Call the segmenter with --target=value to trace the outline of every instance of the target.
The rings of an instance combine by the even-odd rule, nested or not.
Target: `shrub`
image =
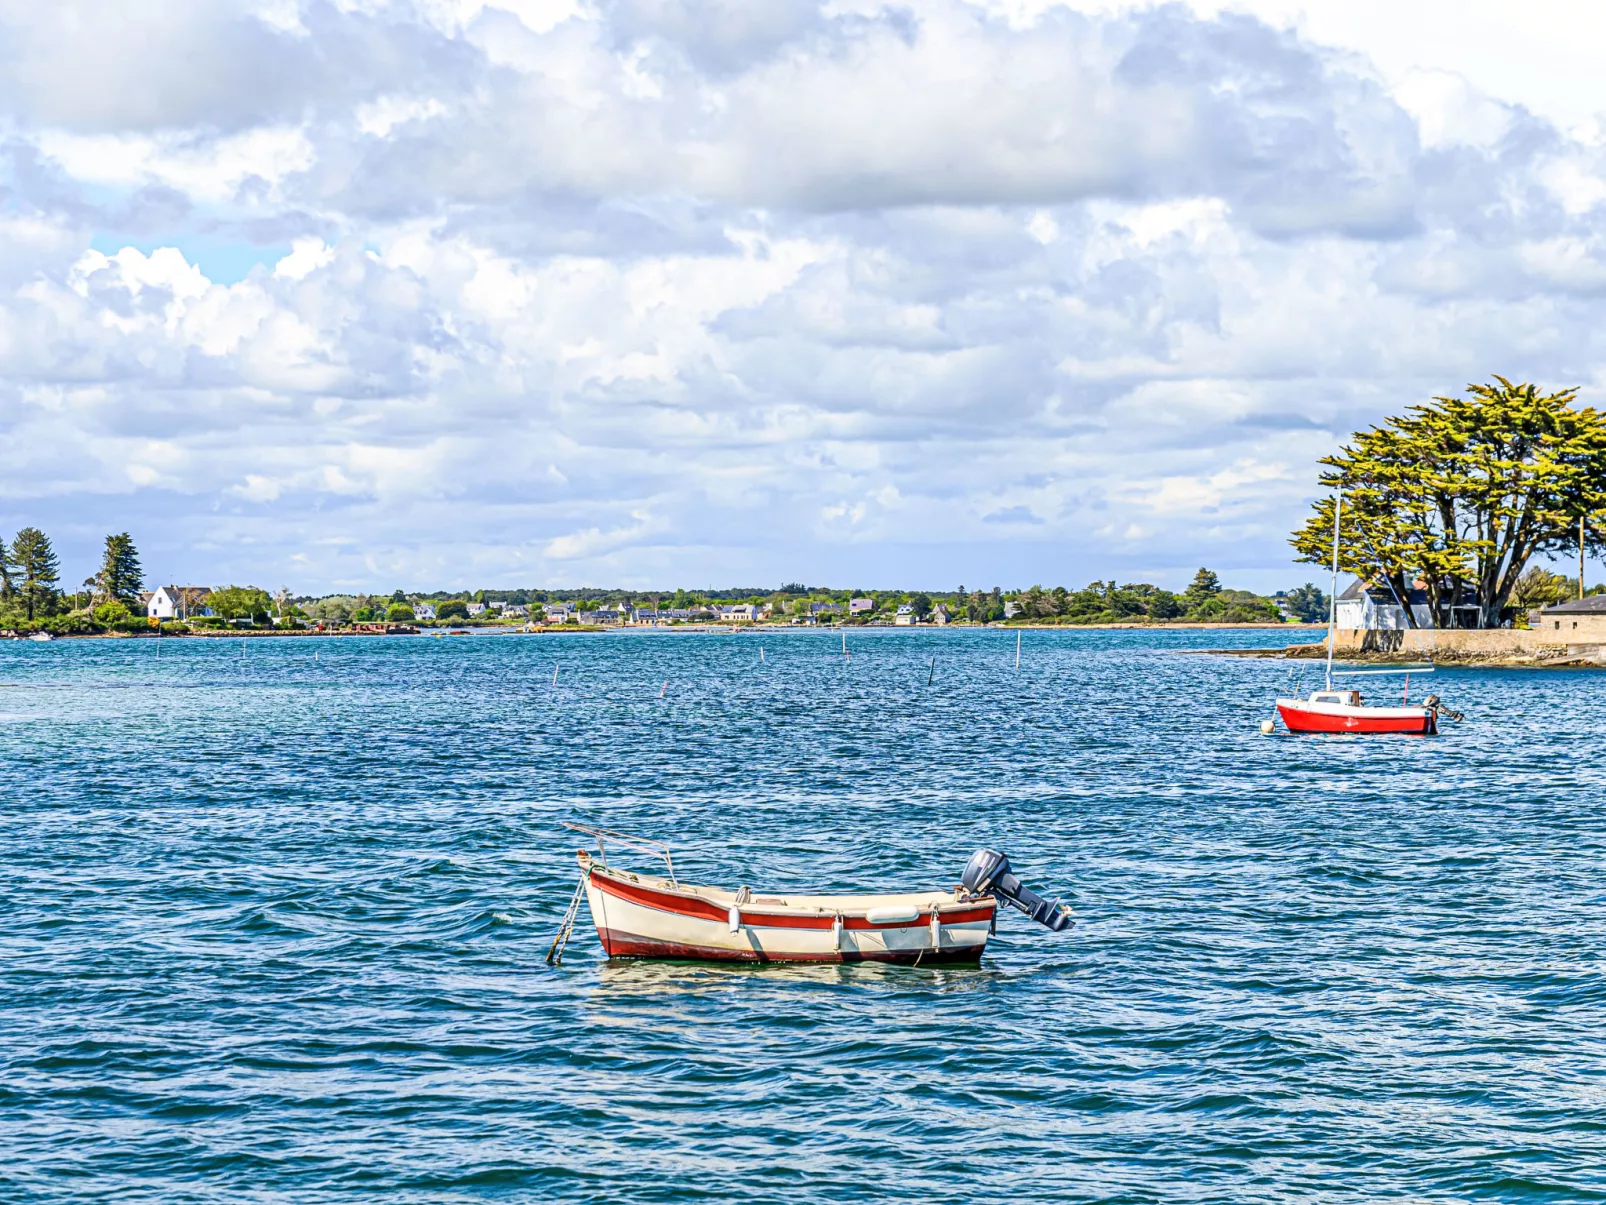
[[[447,620],[454,618],[461,618],[466,619],[468,615],[465,600],[452,599],[441,603],[436,608],[436,615],[438,619]]]
[[[114,600],[101,604],[93,609],[92,615],[95,621],[105,627],[113,627],[127,622],[133,619],[132,611],[121,601]]]
[[[386,610],[386,620],[392,622],[411,622],[416,618],[412,607],[404,603],[393,603]]]

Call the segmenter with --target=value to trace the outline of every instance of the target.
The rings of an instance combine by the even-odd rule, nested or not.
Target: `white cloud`
[[[1413,400],[1498,370],[1560,384],[1606,377],[1606,158],[1594,127],[1559,130],[1454,62],[1372,63],[1314,44],[1324,17],[1262,7],[1297,33],[1236,14],[1203,20],[1183,10],[935,3],[910,11],[869,3],[620,0],[617,4],[197,5],[132,12],[75,1],[50,11],[0,1],[0,30],[33,53],[0,66],[13,114],[0,265],[0,491],[17,508],[42,497],[88,532],[150,518],[146,560],[159,574],[360,586],[374,573],[426,580],[603,581],[1065,579],[1149,574],[1178,585],[1202,561],[1286,585],[1286,539],[1333,439]],[[101,72],[75,96],[53,74],[73,49],[69,20],[105,22],[82,46]]]

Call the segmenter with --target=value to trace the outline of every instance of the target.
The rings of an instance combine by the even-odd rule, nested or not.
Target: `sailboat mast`
[[[1326,689],[1330,691],[1332,687],[1332,668],[1336,635],[1336,611],[1339,558],[1339,537],[1342,502],[1342,491],[1340,487],[1335,499],[1335,515],[1333,545],[1332,582],[1330,594],[1330,612],[1327,661],[1326,668]]]

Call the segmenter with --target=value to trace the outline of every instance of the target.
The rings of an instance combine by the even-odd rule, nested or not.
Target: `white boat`
[[[547,961],[559,961],[583,893],[603,948],[610,958],[659,958],[756,962],[886,962],[924,965],[979,961],[994,929],[1000,899],[1058,932],[1071,924],[1069,909],[1042,899],[1021,885],[1003,854],[981,850],[971,859],[960,884],[951,890],[885,894],[756,893],[744,886],[736,890],[684,883],[677,878],[666,845],[588,826],[567,825],[597,838],[597,852],[578,852],[582,879]],[[605,848],[608,843],[653,853],[665,861],[666,876],[647,875],[607,865]]]
[[[28,640],[36,642],[48,642],[54,639],[53,635],[47,632],[40,631],[34,633],[27,637]]]

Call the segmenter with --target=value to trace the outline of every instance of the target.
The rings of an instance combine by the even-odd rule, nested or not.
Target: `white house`
[[[913,626],[917,621],[913,606],[909,604],[902,604],[897,609],[894,622],[899,626]]]
[[[512,604],[502,606],[501,611],[504,617],[527,617],[529,613],[528,605]]]
[[[1005,600],[1004,605],[1005,619],[1013,618],[1023,610],[1022,604],[1014,600]]]
[[[1409,627],[1403,608],[1387,585],[1366,586],[1358,577],[1339,595],[1335,610],[1335,627],[1346,629],[1379,630],[1399,630]],[[1427,628],[1435,626],[1425,591],[1414,586],[1405,601],[1409,604],[1416,627]]]
[[[566,622],[575,612],[574,606],[566,603],[548,603],[543,608],[543,614],[548,623],[560,624]]]
[[[179,617],[188,618],[211,614],[204,600],[212,593],[208,587],[179,587],[170,585],[159,587],[149,595],[146,601],[147,617],[161,620]]]
[[[433,604],[425,602],[418,602],[413,605],[414,614],[416,619],[423,620],[432,620],[436,618],[436,612]]]
[[[741,604],[737,605],[726,605],[718,607],[718,617],[721,621],[748,622],[755,622],[759,616],[759,608],[751,604]]]
[[[468,602],[466,605],[466,610],[469,616],[476,617],[484,613],[487,608],[485,604],[477,602]]]
[[[849,600],[848,612],[850,616],[871,613],[874,609],[875,605],[873,600],[869,598],[853,598]]]
[[[951,621],[951,617],[946,607],[943,603],[938,603],[934,608],[931,615],[931,622],[938,625],[946,625]]]

